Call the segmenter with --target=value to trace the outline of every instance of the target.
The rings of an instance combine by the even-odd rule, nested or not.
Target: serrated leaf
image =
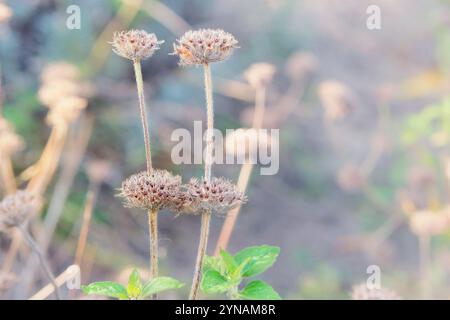
[[[90,284],[86,286],[82,286],[82,289],[85,294],[90,295],[90,294],[103,296],[116,298],[121,299],[128,299],[127,290],[121,284],[109,281],[102,282],[95,282]]]
[[[132,298],[136,298],[140,296],[142,289],[142,285],[139,273],[136,269],[133,269],[132,273],[131,273],[128,281],[127,290],[128,297]]]
[[[248,258],[248,262],[245,266],[242,275],[245,277],[249,277],[257,275],[263,272],[272,266],[276,260],[280,252],[280,248],[273,246],[264,245],[260,246],[255,246],[246,248],[238,252],[234,257],[235,261],[240,265]]]
[[[218,271],[210,269],[203,273],[203,274],[201,282],[201,288],[203,292],[208,293],[221,293],[226,292],[231,285],[231,283],[229,283],[228,279],[221,275]]]
[[[230,274],[234,274],[234,273],[238,266],[236,262],[232,256],[226,251],[222,249],[221,248],[220,255],[227,269],[229,275]]]
[[[249,283],[239,294],[242,299],[253,300],[281,300],[280,296],[270,285],[265,282],[260,280],[256,280]]]
[[[184,284],[177,280],[173,278],[169,277],[158,277],[156,278],[151,280],[144,286],[142,290],[141,297],[144,298],[150,295],[164,291],[172,289],[176,289],[180,288],[184,286]]]

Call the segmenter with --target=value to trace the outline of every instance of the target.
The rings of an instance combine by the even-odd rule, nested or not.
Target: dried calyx
[[[34,211],[38,205],[38,201],[36,196],[29,192],[24,190],[18,190],[15,194],[7,196],[0,203],[0,230],[4,231],[9,229],[15,227],[22,225],[25,221]]]
[[[135,61],[146,59],[152,56],[156,50],[160,49],[160,44],[164,43],[164,41],[159,41],[154,33],[148,33],[143,30],[132,30],[126,31],[116,32],[113,37],[113,41],[111,42],[113,49],[116,54],[127,59]]]
[[[178,55],[180,59],[179,64],[183,66],[196,65],[202,65],[220,61],[227,59],[237,47],[238,42],[234,37],[234,36],[220,29],[201,29],[196,31],[188,31],[179,39],[173,45],[174,51],[171,55]]]

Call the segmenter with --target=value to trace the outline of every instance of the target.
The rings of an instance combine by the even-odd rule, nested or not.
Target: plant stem
[[[146,150],[146,157],[147,173],[149,176],[152,172],[151,146],[147,118],[147,114],[145,101],[143,81],[140,60],[133,61],[137,88],[139,101],[140,113],[143,128],[145,148]],[[151,279],[158,277],[158,214],[158,210],[150,210],[148,213],[149,233],[150,241],[150,275]],[[152,298],[156,299],[157,295],[153,295]]]
[[[205,181],[209,183],[211,180],[213,142],[214,116],[212,89],[211,69],[209,64],[204,64],[204,81],[206,102],[207,114],[207,134],[204,176]],[[207,248],[207,247],[211,217],[212,211],[202,211],[200,239],[198,247],[196,263],[194,273],[191,290],[189,298],[191,300],[197,300],[200,286],[202,267]]]
[[[147,171],[149,175],[152,171],[151,148],[150,139],[147,118],[147,114],[144,93],[143,80],[141,68],[140,60],[133,61],[137,88],[139,101],[140,115],[142,123],[144,136],[144,140],[146,153],[146,157]]]
[[[150,210],[148,213],[149,226],[150,244],[150,251],[151,255],[150,262],[150,275],[151,279],[157,278],[158,274],[158,234],[157,230],[158,216],[158,210]]]
[[[201,229],[197,257],[192,285],[189,297],[189,300],[197,300],[199,290],[203,263],[206,252],[209,233],[209,229],[211,216],[211,212],[203,212],[201,219]]]
[[[430,279],[429,274],[431,261],[431,241],[430,236],[426,235],[420,235],[419,238],[420,262],[420,267],[421,289],[422,299],[429,299],[431,292]]]
[[[18,228],[22,233],[25,239],[28,243],[31,248],[36,254],[38,257],[41,264],[41,266],[48,279],[54,288],[55,290],[55,295],[56,299],[60,300],[60,293],[58,285],[56,283],[55,278],[43,254],[38,246],[32,237],[29,233],[23,226],[19,226]]]

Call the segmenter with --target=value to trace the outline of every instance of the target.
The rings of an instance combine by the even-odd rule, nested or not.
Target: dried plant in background
[[[58,300],[60,297],[59,290],[55,282],[54,276],[44,255],[25,226],[26,221],[35,210],[39,202],[39,197],[27,191],[19,190],[15,194],[5,197],[0,204],[0,231],[8,232],[13,228],[18,228],[33,251],[38,257],[42,268],[49,281],[51,282],[55,289],[55,295]]]
[[[256,136],[257,141],[249,141],[249,146],[256,142],[258,146],[262,142],[267,144],[270,141],[260,141],[261,137],[258,129],[262,128],[264,121],[264,117],[266,106],[266,95],[267,87],[271,82],[276,70],[275,66],[267,63],[257,63],[252,65],[244,72],[244,76],[249,84],[255,92],[255,105],[253,115],[252,127],[255,131],[255,135],[249,135],[252,137]],[[219,254],[221,249],[226,250],[240,210],[240,204],[230,210],[227,215],[221,230],[215,249],[215,256]],[[251,174],[254,165],[248,159],[249,153],[244,156],[245,161],[241,167],[237,185],[237,189],[241,192],[245,194]],[[228,145],[230,144],[232,148],[232,153],[244,152],[241,150],[236,150],[236,146],[246,146],[246,143],[239,143],[236,140],[243,137],[227,137],[227,151],[230,152]],[[244,138],[249,136],[242,131],[241,134]]]

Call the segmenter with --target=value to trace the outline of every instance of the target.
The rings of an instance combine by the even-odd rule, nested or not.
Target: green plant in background
[[[160,292],[173,289],[178,289],[184,286],[184,284],[174,278],[166,277],[156,277],[144,284],[142,283],[141,278],[137,270],[135,268],[130,275],[128,283],[126,287],[118,283],[110,281],[96,282],[90,284],[86,286],[82,286],[82,289],[85,294],[91,294],[114,298],[121,300],[141,300]]]
[[[243,249],[233,256],[225,250],[221,250],[220,255],[216,257],[210,256],[206,257],[203,267],[203,275],[201,283],[201,288],[203,292],[207,294],[226,293],[229,298],[235,300],[239,299],[254,300],[281,300],[280,295],[266,282],[259,280],[250,281],[243,289],[239,289],[242,282],[248,278],[261,274],[274,264],[280,252],[280,248],[273,246],[263,245],[261,246],[254,246]]]

